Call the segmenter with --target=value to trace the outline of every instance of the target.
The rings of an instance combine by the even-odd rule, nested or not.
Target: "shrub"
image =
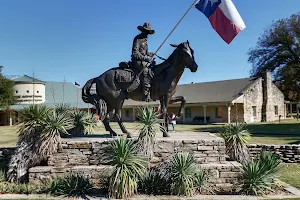
[[[146,171],[147,161],[135,155],[134,154],[136,146],[133,140],[128,140],[123,138],[119,138],[110,143],[110,148],[106,155],[107,163],[114,166],[114,169],[109,181],[109,196],[113,198],[126,198],[132,196],[137,190],[137,185],[140,178],[144,175]]]
[[[149,195],[165,195],[170,194],[170,188],[168,187],[170,184],[170,183],[166,178],[161,175],[157,169],[152,168],[149,172],[146,173],[144,177],[140,180],[138,189],[140,193],[146,194]]]
[[[71,117],[74,121],[74,128],[68,131],[71,136],[76,136],[85,135],[89,134],[94,133],[100,128],[99,123],[97,123],[94,119],[92,114],[90,114],[87,112],[85,111],[75,110],[71,112]]]
[[[153,156],[153,147],[156,134],[156,133],[160,131],[162,127],[161,126],[159,122],[159,115],[153,108],[149,107],[142,107],[138,109],[138,116],[139,122],[141,125],[140,131],[137,144],[137,152],[141,155],[146,156],[150,158]]]
[[[262,152],[258,157],[258,158],[243,165],[243,182],[242,190],[245,194],[250,195],[259,195],[263,194],[267,191],[272,190],[271,188],[276,185],[276,174],[279,168],[280,160],[279,156],[273,153],[269,152]]]
[[[241,163],[244,163],[248,161],[250,157],[249,156],[248,149],[246,145],[249,141],[251,138],[251,136],[249,132],[246,127],[247,125],[243,123],[238,123],[234,124],[226,124],[223,131],[219,133],[219,136],[223,138],[225,140],[226,150],[226,154],[229,155],[230,159],[235,160]]]
[[[207,171],[203,170],[204,169],[199,169],[195,176],[195,186],[194,184],[196,191],[200,194],[201,194],[205,192],[208,193],[212,193],[212,191],[208,186],[208,182],[207,182],[209,177]]]
[[[184,195],[188,196],[193,195],[195,187],[196,180],[196,175],[198,171],[198,167],[197,166],[196,161],[193,156],[193,155],[187,152],[183,152],[185,153],[175,153],[172,157],[170,161],[170,165],[168,168],[170,179],[171,186],[171,190],[172,194],[180,195]]]
[[[1,170],[0,171],[0,183],[6,181],[6,176],[5,171]]]
[[[65,176],[56,178],[50,181],[46,187],[45,191],[53,195],[57,195],[78,196],[85,196],[93,186],[93,184],[88,178],[81,174],[70,173],[66,175]]]
[[[6,182],[1,182],[0,185],[0,194],[35,194],[40,193],[40,186],[31,184],[18,184]]]
[[[32,167],[38,164],[45,159],[50,155],[57,152],[58,146],[59,148],[61,138],[60,135],[63,134],[68,134],[67,131],[73,128],[73,122],[68,113],[69,112],[62,109],[57,113],[54,108],[52,110],[43,105],[37,105],[35,104],[25,108],[21,111],[21,115],[23,119],[23,122],[19,130],[19,139],[17,143],[17,148],[9,163],[9,167],[7,175],[10,182],[22,183],[27,180],[27,172],[28,168]]]

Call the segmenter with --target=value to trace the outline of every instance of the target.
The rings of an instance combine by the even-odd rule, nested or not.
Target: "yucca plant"
[[[192,154],[191,154],[187,152],[182,152],[184,153],[175,153],[172,157],[170,161],[169,172],[171,186],[171,190],[172,194],[179,195],[184,195],[189,196],[193,195],[195,191],[196,175],[198,171],[199,170],[195,159]]]
[[[50,181],[46,190],[46,192],[47,192],[53,195],[59,195],[76,196],[80,196],[84,197],[90,190],[93,186],[93,184],[88,177],[84,176],[83,174],[77,173],[69,173],[64,176],[56,178]]]
[[[170,188],[168,187],[170,184],[169,180],[165,177],[156,169],[152,168],[143,176],[139,183],[138,191],[143,194],[152,195],[165,195],[170,194]]]
[[[132,196],[137,190],[137,185],[140,178],[145,174],[147,165],[147,161],[139,157],[134,154],[135,150],[135,145],[134,141],[122,138],[118,138],[110,143],[110,147],[107,152],[105,156],[108,164],[114,166],[114,169],[109,181],[109,193],[110,197],[115,198],[126,198]]]
[[[139,154],[147,157],[150,158],[153,156],[153,147],[155,139],[156,133],[160,131],[161,130],[161,126],[159,122],[159,115],[153,108],[149,107],[142,107],[138,109],[138,116],[139,122],[141,126],[139,133],[138,141],[137,144],[138,148],[137,149]]]
[[[17,143],[17,148],[9,163],[9,168],[7,173],[9,182],[24,183],[27,179],[27,172],[28,168],[32,167],[38,164],[45,159],[50,155],[56,152],[60,144],[61,137],[59,136],[62,134],[67,134],[67,130],[73,128],[73,121],[67,111],[61,112],[56,112],[47,108],[43,105],[31,105],[25,108],[21,111],[21,115],[23,119],[23,122],[19,131],[19,139]]]
[[[226,124],[223,131],[219,133],[219,136],[223,138],[225,140],[226,150],[226,154],[231,158],[229,159],[235,160],[239,162],[244,163],[248,161],[250,157],[249,156],[248,147],[247,149],[246,143],[247,145],[251,138],[251,133],[247,130],[246,124],[242,123],[237,123],[233,124]]]
[[[279,156],[271,152],[262,152],[256,159],[247,163],[243,165],[243,182],[242,190],[245,194],[250,195],[260,195],[265,194],[266,191],[268,191],[272,190],[272,187],[276,185],[276,172],[277,174],[279,168],[280,160]]]
[[[98,123],[94,120],[93,115],[88,113],[89,112],[79,110],[75,110],[71,112],[71,117],[73,118],[74,122],[74,128],[68,131],[72,137],[73,136],[85,135],[93,133],[100,129],[99,123]]]
[[[0,183],[6,181],[6,175],[4,170],[0,170]]]

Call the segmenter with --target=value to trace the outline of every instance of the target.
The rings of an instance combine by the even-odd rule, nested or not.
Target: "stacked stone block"
[[[300,163],[300,144],[298,145],[274,145],[256,144],[249,144],[248,147],[250,154],[250,155],[252,158],[256,158],[262,151],[270,151],[275,153],[279,155],[282,161],[286,163]]]

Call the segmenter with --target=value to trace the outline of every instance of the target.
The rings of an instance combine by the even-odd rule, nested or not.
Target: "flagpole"
[[[185,13],[177,23],[172,30],[167,36],[163,42],[161,44],[154,54],[151,58],[149,62],[150,64],[153,61],[154,57],[159,50],[160,50],[163,45],[174,31],[178,26],[184,18],[188,13],[200,0],[195,0],[193,3],[188,9]],[[140,72],[136,78],[137,81],[138,78],[142,73],[147,66],[146,64],[143,69]]]

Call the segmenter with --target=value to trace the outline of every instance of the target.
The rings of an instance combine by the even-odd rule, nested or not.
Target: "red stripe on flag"
[[[236,37],[234,36],[238,35],[241,30],[230,21],[223,13],[219,7],[218,6],[216,10],[209,18],[209,20],[211,24],[214,29],[227,44],[231,43],[231,41]]]

